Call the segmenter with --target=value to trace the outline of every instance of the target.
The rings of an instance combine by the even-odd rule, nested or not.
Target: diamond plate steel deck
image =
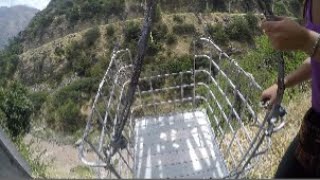
[[[227,176],[228,172],[221,153],[220,152],[215,141],[214,134],[212,130],[206,113],[199,111],[194,112],[180,113],[156,117],[145,117],[141,119],[137,119],[135,130],[136,134],[135,141],[135,168],[134,166],[135,177],[140,179],[151,178],[219,178]]]

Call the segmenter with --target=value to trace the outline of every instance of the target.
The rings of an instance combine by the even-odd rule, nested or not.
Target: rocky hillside
[[[0,80],[5,88],[9,89],[11,80],[19,81],[33,93],[29,97],[33,103],[33,120],[54,130],[71,134],[83,127],[86,116],[86,111],[97,88],[98,83],[107,68],[111,52],[116,43],[123,47],[128,47],[135,53],[136,44],[139,37],[143,11],[143,1],[131,0],[66,0],[52,0],[46,9],[37,14],[26,29],[1,53],[0,72]],[[145,74],[161,70],[167,73],[189,69],[192,57],[190,53],[193,36],[199,36],[203,35],[210,36],[232,54],[244,55],[251,47],[255,47],[255,37],[261,35],[258,25],[261,16],[253,15],[259,11],[252,2],[244,1],[238,1],[230,4],[225,1],[214,0],[202,1],[191,0],[177,1],[161,0],[157,12],[157,20],[152,31],[152,37],[145,62]],[[282,6],[275,4],[276,13],[298,14],[300,10],[292,11],[299,1],[281,1]],[[229,14],[229,4],[233,12]],[[77,123],[73,122],[77,118]],[[258,43],[266,43],[262,41]]]
[[[7,45],[9,39],[12,38],[18,34],[18,33],[26,28],[30,21],[39,10],[25,6],[14,6],[9,8],[7,7],[0,7],[0,27],[2,27],[0,30],[0,49],[1,49],[6,45]]]

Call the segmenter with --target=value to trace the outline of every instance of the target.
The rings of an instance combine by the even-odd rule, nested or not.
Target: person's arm
[[[272,43],[273,47],[279,50],[290,51],[295,51],[299,50],[304,52],[311,56],[320,62],[320,45],[314,52],[314,47],[320,36],[320,34],[316,32],[309,30],[304,27],[300,26],[299,24],[294,21],[287,18],[283,18],[278,21],[267,21],[262,24],[262,27],[270,39],[271,43]]]
[[[313,58],[319,61],[320,63],[320,42],[318,42],[320,37],[320,34],[316,32],[310,30],[306,30],[307,37],[306,38],[307,40],[305,46],[301,48],[301,50],[310,55],[312,54]],[[314,47],[316,44],[317,43],[318,43],[316,49],[314,49]]]
[[[287,76],[285,78],[285,87],[288,88],[296,86],[296,85],[308,80],[311,79],[311,75],[312,71],[311,66],[311,59],[309,58],[307,58],[304,62],[298,69],[291,73]]]
[[[285,87],[288,88],[293,87],[298,84],[308,80],[311,78],[311,62],[310,58],[309,58],[304,61],[304,62],[299,68],[285,77]],[[263,92],[261,98],[262,101],[269,101],[269,104],[273,104],[275,99],[276,99],[277,94],[278,86],[277,84],[274,84]]]

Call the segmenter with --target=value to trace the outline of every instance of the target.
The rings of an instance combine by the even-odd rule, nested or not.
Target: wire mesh
[[[259,96],[261,92],[261,88],[251,75],[240,67],[237,62],[221,50],[211,39],[203,38],[196,41],[203,46],[194,46],[194,53],[193,68],[188,71],[140,78],[128,122],[122,133],[125,143],[113,154],[108,153],[114,128],[113,128],[122,105],[123,96],[128,87],[132,73],[132,58],[129,50],[113,51],[109,67],[101,83],[93,104],[91,112],[79,151],[80,158],[85,164],[96,168],[100,178],[134,178],[135,149],[134,134],[135,120],[144,117],[158,117],[166,114],[199,110],[206,112],[215,136],[214,140],[218,145],[229,173],[224,178],[233,178],[244,177],[269,147],[269,142],[265,141],[260,145],[258,141],[265,137],[266,124],[262,117],[265,113],[259,106]]]

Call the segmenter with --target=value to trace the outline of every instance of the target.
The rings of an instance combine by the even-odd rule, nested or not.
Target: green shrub
[[[56,47],[54,51],[54,54],[58,56],[61,56],[65,54],[63,53],[65,53],[63,48],[59,47]]]
[[[80,15],[82,16],[80,16],[82,20],[91,19],[92,19],[97,15],[102,13],[103,12],[103,8],[100,4],[99,1],[87,1],[81,6],[80,11]]]
[[[274,5],[274,10],[275,14],[284,16],[285,15],[289,15],[289,12],[287,12],[286,5],[282,2],[275,2]]]
[[[85,0],[81,1],[77,1],[77,3],[76,3],[72,1],[52,1],[49,7],[51,8],[44,9],[47,11],[41,13],[41,17],[49,14],[53,16],[66,15],[68,21],[72,23],[70,24],[74,24],[80,19],[84,21],[88,20],[97,19],[107,19],[111,16],[113,15],[118,17],[122,16],[125,9],[125,4],[124,0]],[[53,13],[52,9],[54,9]]]
[[[91,47],[98,39],[101,35],[99,27],[95,27],[87,31],[84,35],[84,39],[87,46],[87,47]]]
[[[6,84],[6,82],[10,80],[14,74],[17,68],[19,61],[19,57],[18,55],[22,53],[23,49],[21,43],[21,39],[19,38],[14,38],[10,39],[8,44],[3,51],[0,51],[0,87],[1,87]]]
[[[5,51],[8,53],[12,55],[14,54],[18,55],[22,53],[23,51],[23,47],[21,43],[21,39],[19,37],[15,37],[13,38],[8,40],[8,44],[5,48]]]
[[[44,92],[36,92],[32,93],[29,95],[29,99],[30,99],[33,105],[33,109],[36,114],[41,108],[44,102],[46,102],[47,98],[49,94],[48,93],[43,91]]]
[[[301,9],[302,5],[301,1],[297,0],[291,0],[290,2],[289,0],[289,4],[290,10],[295,16],[296,17],[301,17]]]
[[[6,123],[7,119],[6,121],[6,115],[5,114],[1,109],[0,107],[0,126],[3,130],[7,132],[8,131],[6,125]]]
[[[149,42],[148,44],[147,51],[147,55],[150,56],[155,56],[162,48],[161,44],[159,43],[152,42],[154,43]]]
[[[173,32],[178,35],[188,35],[192,34],[196,32],[196,28],[195,28],[194,24],[177,24],[179,25],[174,25],[173,28]]]
[[[27,90],[24,86],[17,82],[14,82],[8,86],[5,90],[0,90],[0,108],[5,115],[6,116],[6,120],[5,124],[10,134],[13,138],[16,138],[28,132],[30,128],[30,117],[32,113],[32,103],[28,97],[28,93]]]
[[[191,70],[193,66],[193,57],[190,55],[182,55],[184,56],[176,57],[176,58],[165,62],[161,64],[159,64],[159,69],[161,72],[162,73],[176,73]]]
[[[213,39],[217,44],[225,45],[228,41],[229,43],[229,38],[227,34],[226,35],[225,27],[224,29],[223,24],[220,23],[214,26],[210,24],[207,27],[208,32]]]
[[[194,5],[196,9],[197,12],[199,12],[203,13],[207,11],[207,12],[211,10],[209,8],[208,10],[207,3],[209,2],[205,1],[196,1],[194,2],[195,4]]]
[[[75,72],[80,76],[85,76],[89,75],[90,68],[92,65],[94,56],[93,58],[92,55],[88,54],[91,52],[86,52],[85,47],[81,47],[83,46],[79,43],[75,41],[68,46],[67,47],[65,52],[66,56],[66,58],[68,61],[68,66],[66,70],[68,72],[70,71]]]
[[[166,44],[168,45],[172,45],[177,43],[177,39],[178,40],[176,35],[172,34],[168,34],[166,38]]]
[[[258,28],[258,18],[251,12],[250,12],[246,14],[245,17],[245,18],[248,23],[249,29],[252,29],[250,30],[254,33],[261,28]]]
[[[91,67],[92,63],[92,57],[88,57],[84,51],[80,51],[78,57],[72,61],[72,68],[73,72],[78,72],[76,73],[80,76],[87,76],[88,74],[89,68]]]
[[[154,22],[160,22],[162,19],[162,14],[161,9],[159,5],[157,5],[155,13]]]
[[[106,28],[107,32],[107,36],[109,37],[113,37],[115,33],[115,27],[112,25],[108,25]]]
[[[77,166],[71,169],[70,171],[75,174],[82,178],[89,178],[87,179],[94,177],[94,173],[92,169],[90,167],[86,166],[79,166],[81,165]]]
[[[63,88],[56,92],[51,99],[51,102],[55,108],[56,107],[59,106],[61,102],[63,102],[67,99],[71,99],[76,102],[82,102],[82,100],[86,100],[91,97],[89,96],[93,93],[98,89],[96,79],[92,78],[82,78]],[[83,94],[88,95],[84,97]]]
[[[90,69],[90,77],[95,78],[101,79],[103,76],[104,75],[109,63],[109,59],[108,57],[107,59],[108,55],[105,57],[100,57],[97,63],[93,65]]]
[[[260,85],[264,88],[266,88],[273,84],[276,81],[278,73],[278,64],[279,58],[275,56],[275,52],[270,43],[267,36],[256,37],[255,41],[256,45],[256,49],[250,51],[239,61],[241,66],[248,72],[252,74]],[[285,53],[286,64],[285,68],[287,69],[285,71],[288,73],[292,71],[298,67],[303,61],[306,57],[305,53],[297,52],[293,52],[291,53]]]
[[[17,68],[17,67],[19,60],[19,56],[15,54],[3,53],[0,52],[0,81],[3,86],[7,80],[8,81],[13,75]]]
[[[48,27],[52,22],[54,18],[55,17],[53,17],[50,15],[36,15],[32,22],[30,26],[35,30],[38,28],[41,29]]]
[[[155,41],[159,42],[160,41],[164,40],[166,36],[168,33],[168,28],[166,24],[160,23],[156,23],[158,24],[155,24],[152,31],[152,35]]]
[[[68,134],[73,133],[81,128],[83,128],[85,124],[85,118],[81,112],[81,105],[87,102],[91,98],[98,88],[98,80],[91,78],[82,78],[63,88],[58,91],[53,95],[49,99],[47,108],[48,116],[46,120],[49,127],[55,130],[63,132]]]
[[[194,47],[195,48],[199,50],[203,50],[204,46],[202,42],[198,41],[193,41],[192,43],[191,41],[190,48],[190,52],[194,51]]]
[[[125,10],[125,0],[109,0],[107,1],[102,1],[104,3],[102,7],[103,11],[102,10],[102,14],[105,18],[109,18],[112,15],[119,16],[117,17],[122,17]],[[101,0],[100,2],[101,3]]]
[[[71,99],[67,99],[57,107],[52,107],[48,113],[47,119],[47,123],[49,127],[57,131],[62,132],[67,134],[71,134],[84,127],[85,123],[85,119],[81,113],[81,108],[80,104],[76,101],[74,101]]]
[[[25,32],[27,35],[26,37],[30,38],[31,40],[38,36],[42,37],[44,30],[50,26],[54,19],[54,15],[48,11],[51,11],[48,9],[44,9],[44,10],[36,14],[35,16],[29,24],[29,25]]]
[[[67,17],[67,18],[71,24],[75,24],[80,18],[80,13],[78,8],[76,7],[72,8],[70,12],[69,10],[66,15]]]
[[[179,24],[182,24],[184,21],[183,17],[182,17],[178,15],[174,15],[173,17],[173,21]]]
[[[132,21],[127,24],[126,23],[126,27],[124,31],[125,39],[128,42],[138,42],[140,36],[141,30],[140,25],[137,23]]]
[[[79,129],[84,127],[85,123],[85,119],[84,118],[81,114],[81,107],[78,103],[68,99],[63,105],[57,108],[56,115],[56,129],[60,130],[64,132],[68,132],[73,133]]]
[[[76,41],[72,41],[66,48],[65,52],[67,60],[70,61],[71,61],[76,58],[78,57],[79,51],[80,50],[84,49],[83,48],[80,43],[79,43]]]
[[[233,18],[230,24],[228,24],[226,28],[226,32],[228,36],[231,40],[242,41],[248,41],[252,40],[252,35],[251,31],[249,27],[249,25],[245,18],[238,16],[237,16]]]

